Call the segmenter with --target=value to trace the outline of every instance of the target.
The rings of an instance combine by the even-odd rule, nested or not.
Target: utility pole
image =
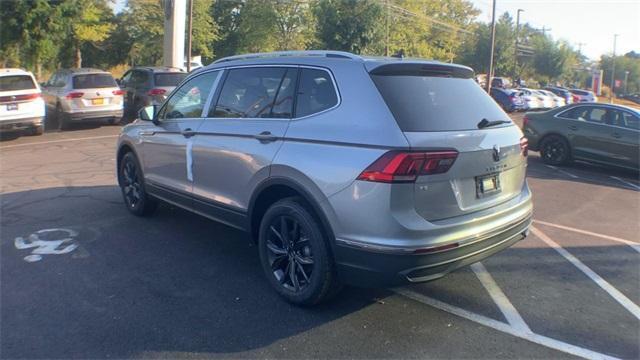
[[[385,3],[386,7],[386,11],[385,38],[385,56],[389,56],[389,20],[390,13],[389,0],[386,0]]]
[[[581,52],[582,46],[585,45],[586,45],[586,43],[580,42],[578,43],[577,44],[578,48],[578,52],[581,56],[582,55]]]
[[[492,78],[493,78],[493,62],[495,46],[495,39],[496,25],[495,21],[496,9],[496,0],[493,0],[492,19],[492,23],[491,28],[492,26],[491,40],[489,70],[487,75],[486,88],[487,93],[490,94]]]
[[[192,33],[193,11],[193,1],[195,0],[188,0],[189,2],[188,26],[187,41],[187,60],[186,58],[187,66],[187,72],[191,72],[191,66],[192,44]]]
[[[546,32],[549,31],[553,30],[550,28],[546,28],[546,26],[543,26],[542,31],[541,29],[543,36],[546,36]]]
[[[610,86],[610,93],[609,98],[611,105],[613,102],[613,96],[615,80],[615,71],[616,53],[616,41],[619,34],[614,34],[613,50],[612,63],[612,68]]]
[[[517,12],[516,30],[515,43],[515,51],[514,62],[515,60],[514,74],[517,75],[518,73],[518,58],[519,34],[520,14],[520,13],[525,11],[522,9],[518,9]]]

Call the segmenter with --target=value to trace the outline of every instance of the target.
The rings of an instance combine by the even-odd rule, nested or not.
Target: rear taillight
[[[520,140],[520,144],[521,154],[525,157],[529,156],[528,155],[528,140],[526,137],[522,137]]]
[[[67,99],[71,99],[80,98],[84,96],[84,93],[80,92],[72,92],[66,95],[66,97]]]
[[[528,117],[528,116],[525,115],[523,118],[523,128],[527,126],[530,120]]]
[[[162,95],[166,93],[166,90],[164,89],[155,88],[150,90],[149,90],[147,94],[151,96],[158,95]]]
[[[449,170],[457,158],[458,152],[453,150],[445,151],[412,152],[392,151],[386,153],[373,163],[359,175],[357,179],[365,181],[389,183],[406,183],[415,182],[418,176],[444,173]]]
[[[5,102],[19,102],[35,100],[41,98],[41,94],[39,93],[33,93],[31,94],[27,94],[11,96],[6,96],[0,97],[0,102],[4,103]]]
[[[113,93],[113,95],[124,95],[124,91],[122,90],[115,90],[111,93]]]
[[[576,95],[572,95],[573,102],[576,103],[580,101],[580,97]]]

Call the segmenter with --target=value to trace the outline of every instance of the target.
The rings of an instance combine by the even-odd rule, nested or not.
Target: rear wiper
[[[511,123],[510,121],[502,120],[498,120],[490,121],[485,118],[483,118],[477,125],[478,128],[481,129],[488,127],[490,127],[503,124]]]

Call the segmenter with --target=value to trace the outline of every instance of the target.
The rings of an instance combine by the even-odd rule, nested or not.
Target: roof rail
[[[290,57],[302,57],[307,56],[341,58],[355,60],[363,60],[360,56],[347,52],[339,51],[311,50],[305,51],[281,51],[261,53],[254,53],[232,56],[226,57],[215,61],[214,64],[219,63],[238,60],[243,60],[265,58]]]

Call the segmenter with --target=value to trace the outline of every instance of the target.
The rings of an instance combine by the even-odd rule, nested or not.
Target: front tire
[[[262,219],[260,226],[258,244],[262,267],[269,282],[276,291],[289,302],[299,305],[314,305],[326,300],[337,292],[340,287],[335,270],[334,262],[327,238],[322,232],[320,223],[300,198],[293,197],[280,200],[269,207]]]
[[[548,135],[541,140],[540,147],[540,154],[544,163],[551,165],[563,165],[569,163],[571,160],[571,150],[568,142],[562,137],[558,135]]]
[[[148,216],[154,213],[157,207],[157,201],[149,196],[146,192],[142,173],[140,165],[136,157],[132,152],[128,152],[121,160],[118,175],[124,201],[127,208],[131,213],[137,216]]]
[[[41,124],[34,127],[30,130],[30,135],[34,136],[38,136],[43,135],[44,131],[44,124]]]

